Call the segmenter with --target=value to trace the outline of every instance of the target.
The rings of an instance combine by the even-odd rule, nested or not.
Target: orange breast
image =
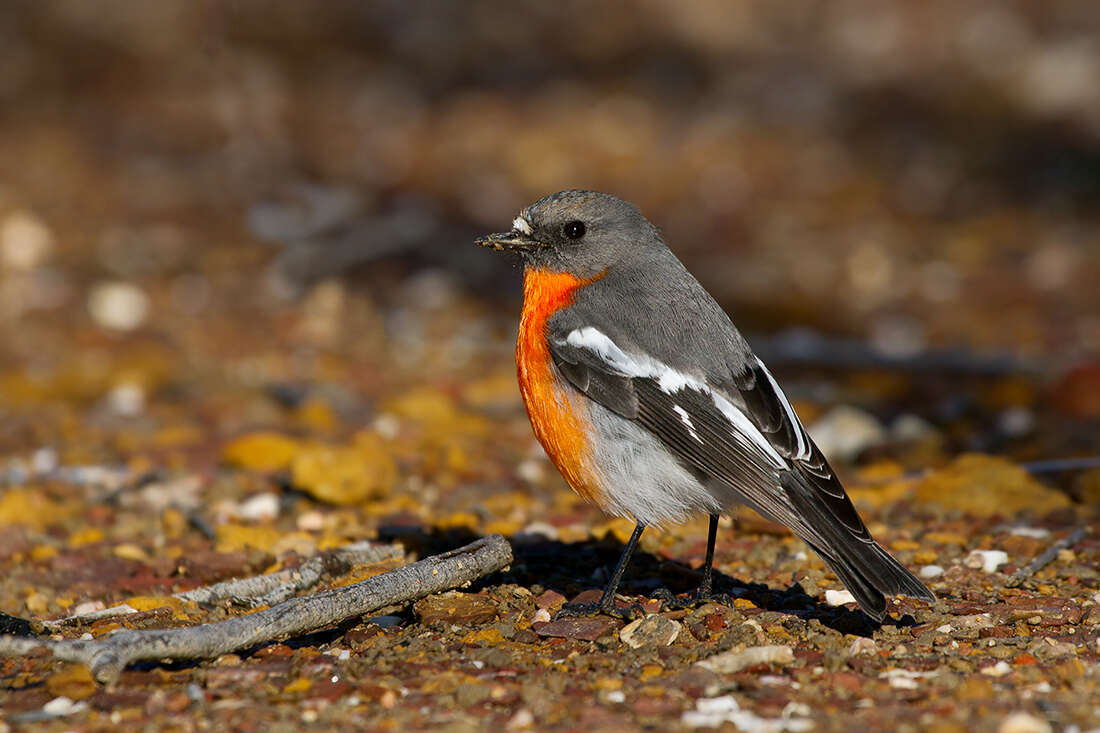
[[[566,273],[557,273],[527,267],[524,274],[524,301],[516,349],[518,380],[523,400],[535,434],[551,460],[574,490],[587,500],[599,502],[602,493],[598,486],[591,448],[584,429],[585,409],[583,396],[555,378],[546,335],[546,326],[549,316],[571,303],[575,290],[591,282]]]

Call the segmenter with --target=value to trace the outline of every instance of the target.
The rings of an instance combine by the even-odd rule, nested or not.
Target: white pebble
[[[1052,727],[1047,721],[1030,714],[1022,712],[1016,712],[1005,718],[997,728],[997,733],[1051,733]]]
[[[1026,408],[1018,406],[1004,410],[997,421],[1000,431],[1011,437],[1021,437],[1031,432],[1035,425],[1036,419],[1032,411]]]
[[[700,698],[696,704],[696,709],[702,713],[723,713],[736,711],[740,709],[739,705],[734,697],[730,695],[711,698]]]
[[[825,599],[827,604],[831,606],[838,606],[857,601],[850,591],[844,590],[839,591],[830,589],[825,591]]]
[[[524,527],[519,534],[528,537],[540,536],[549,540],[556,540],[559,535],[557,528],[545,522],[535,521]]]
[[[625,695],[622,690],[611,690],[606,692],[605,697],[606,700],[611,703],[621,703],[625,702]]]
[[[373,429],[382,437],[388,440],[396,438],[399,434],[401,425],[399,420],[396,416],[389,413],[382,413],[373,422]]]
[[[1024,526],[1010,528],[1010,534],[1017,536],[1023,536],[1038,539],[1044,539],[1050,536],[1051,532],[1045,528],[1041,528]]]
[[[42,711],[46,714],[52,717],[61,717],[68,716],[81,711],[87,707],[86,702],[75,702],[71,699],[65,696],[60,696],[48,702],[42,707]]]
[[[938,672],[934,671],[928,672],[916,671],[899,668],[894,668],[881,673],[878,677],[888,679],[890,686],[899,689],[917,689],[919,680],[937,676]]]
[[[91,601],[86,601],[76,605],[73,609],[73,616],[83,616],[98,611],[104,610],[106,606],[103,601],[96,600]]]
[[[315,510],[311,510],[299,515],[296,521],[297,529],[304,531],[319,531],[324,528],[325,518],[321,512]]]
[[[42,264],[52,249],[53,236],[49,228],[39,219],[28,211],[18,210],[8,215],[0,225],[0,262],[7,268],[20,271],[30,271]]]
[[[993,573],[1002,565],[1008,562],[1009,558],[1006,552],[999,550],[974,550],[970,552],[965,561],[966,566],[972,568],[980,568],[987,573]]]
[[[122,382],[111,388],[106,397],[107,404],[111,411],[118,415],[129,417],[137,416],[143,411],[145,404],[145,392],[141,385],[131,382]]]
[[[934,578],[944,574],[944,568],[933,564],[924,566],[920,569],[919,573],[922,578]]]
[[[551,620],[551,616],[548,610],[543,608],[537,610],[532,619],[532,623],[541,622],[548,622]]]
[[[866,637],[858,637],[850,644],[848,652],[849,656],[868,655],[874,655],[877,651],[877,646],[874,640]]]
[[[760,664],[789,664],[794,661],[793,652],[790,647],[780,645],[750,647],[741,651],[729,651],[714,655],[697,663],[700,666],[720,674],[737,672],[742,669]]]
[[[808,431],[823,453],[832,461],[846,462],[854,459],[865,449],[882,444],[886,439],[886,432],[876,417],[862,410],[846,405],[838,405],[808,426]]]
[[[506,725],[506,729],[510,731],[525,730],[532,728],[535,722],[533,714],[528,709],[521,709],[510,719]]]
[[[1006,676],[1012,672],[1012,667],[1002,660],[994,665],[980,669],[981,674],[996,677]]]
[[[541,482],[545,474],[541,460],[529,459],[521,462],[517,467],[517,475],[523,480],[531,484],[537,484]]]
[[[632,648],[640,648],[647,645],[656,646],[670,646],[679,636],[681,625],[677,622],[666,618],[658,614],[651,614],[643,618],[633,621],[621,629],[619,634],[621,641]]]
[[[31,467],[33,472],[38,475],[45,475],[53,472],[60,466],[60,460],[57,451],[52,448],[45,447],[37,449],[32,455],[31,462]]]
[[[150,304],[148,297],[142,289],[130,283],[117,281],[97,283],[91,290],[88,297],[88,309],[94,321],[102,327],[120,331],[134,330],[143,324],[148,314]]]
[[[263,492],[247,499],[238,506],[236,512],[238,517],[248,520],[255,521],[267,520],[277,517],[279,513],[279,499],[273,492]]]
[[[736,730],[752,733],[779,733],[785,731],[791,733],[804,733],[813,729],[814,723],[810,718],[796,716],[809,713],[809,709],[801,705],[789,705],[784,709],[782,718],[763,718],[750,711],[741,710],[735,698],[728,695],[714,698],[702,698],[696,701],[696,709],[683,712],[680,721],[689,728],[715,728],[730,722]]]

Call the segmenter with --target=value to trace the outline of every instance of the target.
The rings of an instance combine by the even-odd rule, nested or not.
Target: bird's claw
[[[654,599],[659,600],[669,610],[680,610],[694,608],[709,602],[730,607],[733,607],[733,600],[729,594],[712,592],[701,588],[686,598],[680,598],[666,588],[659,588],[652,594]]]
[[[626,621],[645,616],[645,610],[640,605],[635,603],[625,608],[617,607],[613,601],[606,604],[598,603],[565,603],[554,617],[554,621],[565,618],[577,618],[594,616],[602,614]]]

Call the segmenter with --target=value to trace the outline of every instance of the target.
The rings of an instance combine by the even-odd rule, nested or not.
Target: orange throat
[[[522,397],[535,435],[551,460],[572,488],[585,499],[599,503],[602,494],[597,483],[597,467],[593,460],[591,445],[587,437],[584,397],[561,381],[556,375],[550,354],[546,331],[547,320],[557,311],[571,304],[576,290],[598,279],[582,280],[572,275],[527,267],[524,273],[524,299],[516,350],[517,374]]]

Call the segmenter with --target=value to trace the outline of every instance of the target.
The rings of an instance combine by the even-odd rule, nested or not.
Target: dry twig
[[[1026,566],[1018,569],[1006,582],[1006,587],[1017,587],[1057,558],[1058,554],[1061,550],[1071,548],[1083,539],[1088,531],[1087,527],[1079,527],[1069,535],[1056,542],[1044,552],[1033,560]]]
[[[167,630],[120,630],[100,639],[59,641],[0,636],[0,656],[22,655],[44,645],[57,658],[86,664],[96,679],[103,683],[113,683],[127,665],[140,660],[208,658],[261,643],[329,627],[345,619],[365,614],[381,607],[413,601],[428,595],[460,586],[505,567],[512,561],[511,546],[502,536],[494,534],[447,553],[431,556],[413,564],[346,586],[303,597],[293,598],[270,608],[220,622]]]
[[[173,598],[205,604],[227,601],[235,605],[252,608],[275,605],[318,584],[325,574],[340,575],[358,564],[372,563],[401,558],[405,552],[400,544],[380,545],[370,541],[362,541],[314,556],[298,567],[262,575],[229,580],[173,594]],[[125,603],[115,606],[55,620],[47,620],[40,622],[46,630],[55,631],[72,626],[130,614],[137,610]]]

